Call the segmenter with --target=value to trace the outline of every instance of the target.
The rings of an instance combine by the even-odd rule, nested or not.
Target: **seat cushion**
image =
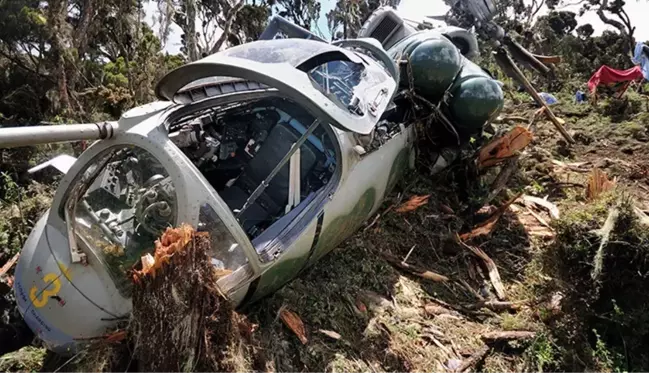
[[[301,135],[286,122],[280,122],[274,127],[258,152],[253,159],[249,162],[241,176],[249,181],[245,184],[253,184],[257,185],[267,177]],[[288,201],[289,171],[289,164],[287,163],[271,181],[265,192],[277,205],[282,206],[286,205]],[[319,151],[310,142],[306,142],[301,146],[300,153],[300,174],[301,180],[305,180],[307,176],[315,166],[318,158]]]
[[[252,227],[268,220],[270,216],[268,212],[256,201],[238,218],[245,232],[248,232]],[[220,193],[221,198],[224,200],[231,210],[240,209],[244,205],[250,194],[244,190],[235,185],[233,185]]]

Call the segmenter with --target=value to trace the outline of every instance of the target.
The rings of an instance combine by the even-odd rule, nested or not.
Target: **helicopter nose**
[[[77,345],[90,338],[103,335],[108,327],[112,326],[116,317],[120,316],[106,299],[103,303],[94,300],[99,295],[105,295],[105,289],[99,288],[92,298],[81,291],[76,284],[86,281],[93,286],[101,282],[96,273],[93,275],[92,269],[78,264],[71,264],[62,254],[67,248],[67,238],[57,229],[47,223],[49,212],[38,221],[24,245],[20,258],[16,266],[14,288],[19,311],[32,331],[44,342],[48,349],[64,355],[75,353]]]

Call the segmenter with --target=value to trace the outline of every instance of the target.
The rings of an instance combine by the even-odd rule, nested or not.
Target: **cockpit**
[[[264,183],[283,158],[305,133],[316,118],[291,100],[273,96],[234,104],[224,107],[214,107],[192,114],[170,125],[170,138],[194,164],[235,214],[252,242],[271,225],[282,217],[303,207],[331,180],[336,168],[336,155],[333,140],[323,126],[316,127],[289,160],[279,170],[251,204],[242,210],[248,199],[258,187]]]
[[[212,260],[215,266],[237,272],[247,269],[252,249],[259,255],[255,262],[268,263],[287,249],[324,206],[327,196],[334,191],[340,175],[342,154],[337,138],[343,132],[368,134],[376,127],[396,88],[396,82],[375,59],[325,43],[305,40],[286,39],[248,43],[183,66],[164,77],[155,89],[158,97],[180,104],[155,128],[164,133],[165,148],[171,142],[175,156],[163,161],[142,147],[126,144],[107,149],[90,161],[70,190],[63,211],[67,223],[72,256],[78,246],[94,252],[111,274],[121,292],[128,293],[128,282],[124,274],[145,253],[153,248],[153,243],[166,228],[178,224],[180,207],[187,203],[187,190],[197,191],[200,205],[187,208],[199,231],[209,231],[212,242]],[[185,190],[177,190],[174,177],[183,179],[184,175],[172,174],[180,162],[196,169],[175,171],[195,175],[203,186],[184,186]],[[184,156],[182,162],[177,159],[181,152]],[[241,230],[232,226],[238,222]]]

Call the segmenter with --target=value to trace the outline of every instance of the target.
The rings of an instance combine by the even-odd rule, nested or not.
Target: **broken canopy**
[[[630,69],[624,70],[617,70],[604,65],[595,72],[588,82],[588,89],[592,94],[600,84],[607,85],[624,82],[625,88],[632,81],[644,78],[640,67],[636,66]]]

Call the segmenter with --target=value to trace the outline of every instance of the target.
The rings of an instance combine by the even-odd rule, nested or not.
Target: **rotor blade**
[[[561,56],[556,55],[554,56],[548,56],[542,55],[532,54],[534,57],[544,64],[557,64],[561,62]]]
[[[439,21],[445,21],[446,17],[446,15],[432,15],[430,16],[426,16],[426,18],[427,18]]]
[[[506,36],[504,39],[504,43],[511,54],[514,60],[520,63],[524,66],[532,69],[544,75],[549,74],[550,70],[548,67],[536,58],[528,51],[511,37]]]
[[[531,84],[507,53],[504,48],[500,47],[494,53],[494,57],[498,66],[508,75],[523,86],[525,89],[532,97],[536,103],[544,109],[549,118],[561,134],[569,144],[575,143],[573,137],[568,133],[559,120]]]

